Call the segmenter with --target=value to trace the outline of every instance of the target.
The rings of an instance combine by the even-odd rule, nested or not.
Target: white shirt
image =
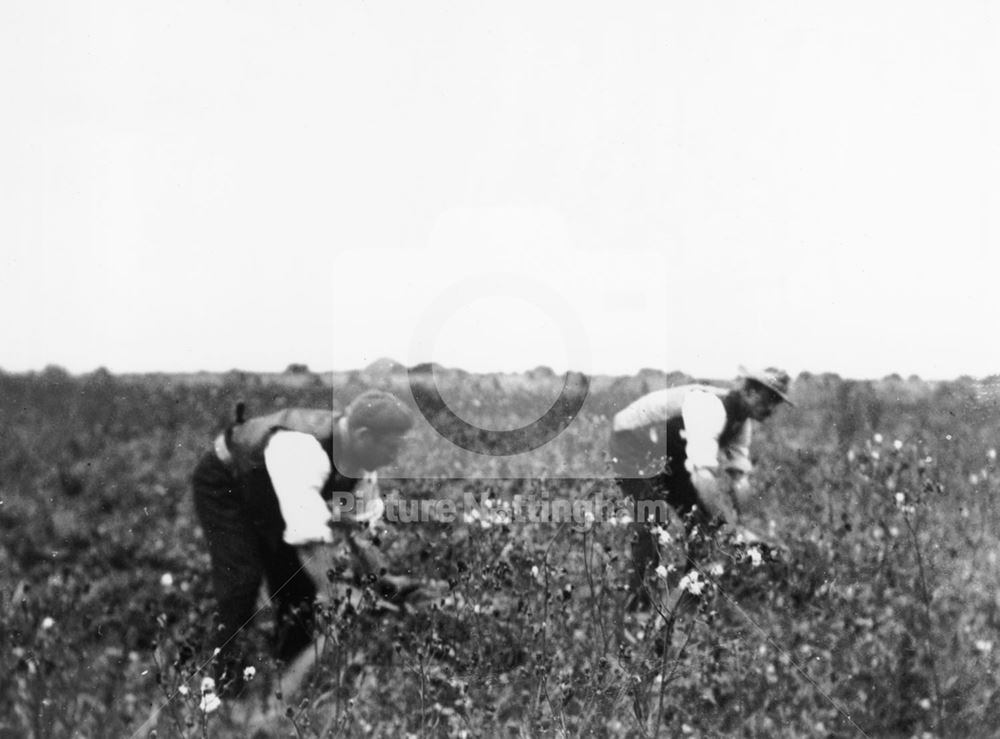
[[[699,390],[694,390],[686,394],[682,406],[687,459],[685,467],[692,473],[699,469],[717,470],[721,458],[727,469],[745,473],[752,469],[749,454],[749,447],[752,427],[749,421],[745,421],[734,441],[721,449],[718,442],[728,420],[721,400],[717,395]]]
[[[332,519],[331,510],[320,494],[333,470],[329,458],[316,438],[307,433],[283,430],[274,432],[264,451],[265,464],[285,522],[284,540],[289,544],[295,546],[313,542],[333,542],[333,533],[329,525]],[[380,495],[377,473],[373,471],[362,471],[362,480],[354,487],[354,509],[348,513],[339,512],[338,521],[369,523],[380,519],[384,512],[384,504]]]
[[[721,398],[728,392],[721,388],[698,385],[685,385],[652,392],[636,400],[613,418],[614,431],[633,430],[664,423],[670,418],[681,416],[683,420],[687,459],[686,466],[689,472],[701,469],[716,471],[721,464],[727,469],[736,472],[746,473],[753,469],[749,449],[752,430],[751,421],[745,421],[739,432],[731,442],[720,449],[718,441],[728,420]],[[654,443],[661,440],[651,439]]]
[[[320,493],[332,471],[330,460],[317,439],[309,434],[292,431],[278,431],[272,435],[264,451],[265,464],[285,522],[284,540],[292,546],[313,542],[333,542],[333,532],[328,526],[331,516],[330,510]]]

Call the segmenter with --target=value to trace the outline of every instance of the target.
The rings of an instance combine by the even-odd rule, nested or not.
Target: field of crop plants
[[[529,479],[462,481],[441,458],[438,479],[387,481],[383,490],[392,501],[471,496],[488,512],[454,520],[388,524],[381,542],[399,571],[448,582],[443,598],[400,613],[385,609],[366,588],[350,592],[331,581],[321,621],[328,636],[316,669],[297,695],[285,696],[267,652],[272,613],[265,608],[247,634],[254,674],[247,701],[205,701],[199,690],[208,664],[212,608],[207,553],[193,511],[188,479],[196,460],[242,399],[257,413],[290,405],[325,406],[332,396],[328,381],[309,374],[269,379],[238,373],[206,378],[71,376],[55,368],[29,376],[0,375],[0,737],[298,736],[948,737],[1000,735],[1000,518],[996,501],[1000,491],[1000,408],[995,391],[969,379],[940,384],[894,378],[851,383],[829,375],[800,375],[793,389],[799,407],[783,409],[756,435],[753,526],[782,538],[788,551],[776,559],[721,540],[672,627],[664,629],[665,608],[679,585],[674,570],[654,579],[660,607],[639,615],[624,612],[630,526],[619,521],[584,525],[505,521],[503,510],[514,499],[616,497],[612,482],[560,479],[538,468]],[[551,456],[604,455],[610,414],[658,383],[656,377],[596,385],[584,417],[552,445]],[[527,380],[505,395],[503,382],[468,377],[450,394],[473,401],[494,391],[493,407],[535,409],[542,394]],[[665,566],[681,563],[680,528],[674,521],[661,538]],[[351,375],[337,388],[341,401],[366,387],[364,375]],[[405,453],[421,454],[419,437]]]

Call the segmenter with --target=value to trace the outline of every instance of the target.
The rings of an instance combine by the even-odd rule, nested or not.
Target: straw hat
[[[746,380],[751,380],[771,390],[783,400],[793,406],[795,405],[788,395],[791,380],[787,372],[778,368],[770,367],[764,369],[754,370],[739,366],[740,378]]]

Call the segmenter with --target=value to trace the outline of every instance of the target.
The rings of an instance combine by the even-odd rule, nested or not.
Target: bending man
[[[329,502],[338,494],[351,493],[365,502],[354,522],[378,518],[382,511],[374,470],[394,461],[413,422],[410,412],[393,394],[370,390],[357,397],[340,416],[328,410],[289,409],[261,417],[238,421],[215,440],[213,448],[202,457],[193,474],[194,502],[211,557],[213,586],[218,603],[219,622],[215,642],[219,650],[219,682],[238,693],[243,669],[238,662],[237,635],[253,618],[261,581],[265,578],[277,612],[275,656],[287,664],[311,643],[316,585],[304,569],[297,549],[313,544],[334,542]],[[369,557],[364,569],[382,568]]]
[[[749,488],[747,477],[752,468],[749,452],[753,421],[765,421],[783,401],[791,403],[787,393],[790,381],[786,372],[773,368],[753,372],[741,368],[741,374],[732,389],[698,384],[685,385],[652,392],[640,398],[614,416],[610,449],[619,487],[635,501],[666,501],[683,519],[689,536],[697,526],[705,534],[725,524],[736,525],[739,521],[739,500]],[[644,601],[643,584],[647,568],[657,566],[660,557],[650,523],[638,521],[633,550],[634,571],[631,585],[633,605]]]

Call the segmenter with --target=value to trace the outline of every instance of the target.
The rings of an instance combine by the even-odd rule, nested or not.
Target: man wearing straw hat
[[[766,421],[783,401],[792,404],[788,394],[790,379],[787,373],[773,367],[753,371],[741,367],[739,376],[731,389],[702,384],[690,384],[657,391],[642,396],[614,416],[610,447],[613,466],[620,489],[638,503],[637,510],[642,510],[641,501],[664,501],[682,517],[690,540],[726,525],[736,526],[739,522],[740,500],[749,489],[747,478],[753,467],[749,452],[753,421]],[[646,599],[644,584],[647,570],[659,565],[659,551],[650,521],[638,521],[633,548],[632,607],[640,606]],[[688,558],[689,568],[693,557],[689,544]]]

